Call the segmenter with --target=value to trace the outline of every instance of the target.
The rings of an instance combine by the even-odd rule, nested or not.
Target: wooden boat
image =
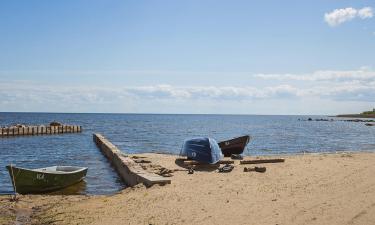
[[[38,193],[49,192],[61,189],[79,182],[85,177],[88,169],[87,167],[65,166],[55,166],[43,168],[33,169],[28,169],[16,167],[9,165],[5,167],[8,169],[14,187],[17,193],[23,194],[32,193]]]
[[[246,136],[243,136],[220,142],[218,143],[221,149],[221,150],[225,157],[229,157],[233,154],[242,154],[245,148],[249,142],[250,140],[250,136],[248,135],[244,135]]]

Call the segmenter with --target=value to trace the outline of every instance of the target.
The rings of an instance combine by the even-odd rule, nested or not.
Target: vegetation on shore
[[[373,111],[367,111],[360,113],[363,115],[375,115],[375,109],[371,110]]]
[[[345,114],[337,115],[337,117],[347,117],[362,118],[375,118],[375,108],[371,111],[367,111],[357,114]]]

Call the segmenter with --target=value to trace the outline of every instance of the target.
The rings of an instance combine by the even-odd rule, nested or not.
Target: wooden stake
[[[13,199],[15,202],[17,199],[17,193],[16,188],[15,179],[13,171],[13,167],[11,163],[10,165],[12,177],[12,181],[14,182],[12,182],[14,190],[14,194]]]

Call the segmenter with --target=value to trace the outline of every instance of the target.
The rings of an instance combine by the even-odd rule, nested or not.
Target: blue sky
[[[249,114],[331,114],[362,111],[375,107],[375,18],[373,12],[375,5],[373,1],[198,1],[72,1],[0,1],[0,111],[110,112],[149,113],[216,113]]]

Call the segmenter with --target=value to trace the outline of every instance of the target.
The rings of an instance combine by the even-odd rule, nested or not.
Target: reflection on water
[[[249,133],[252,137],[245,153],[253,155],[276,154],[289,154],[305,152],[325,152],[367,150],[375,150],[375,127],[369,127],[361,123],[356,123],[337,121],[332,122],[314,121],[306,121],[308,117],[304,116],[267,116],[227,115],[177,115],[111,114],[70,114],[48,113],[0,113],[0,126],[5,126],[16,123],[33,124],[46,124],[55,120],[63,123],[80,125],[84,128],[82,133],[70,134],[0,138],[0,193],[12,193],[12,188],[8,173],[4,167],[11,163],[27,168],[37,168],[58,165],[67,165],[89,167],[85,182],[61,191],[65,193],[88,194],[108,194],[116,192],[124,187],[124,185],[108,162],[95,145],[92,139],[92,133],[101,133],[126,153],[159,152],[178,154],[185,139],[198,136],[210,136],[219,141]],[[308,116],[314,118],[325,118],[321,116]]]
[[[67,187],[63,189],[48,193],[48,194],[53,195],[70,195],[81,194],[85,194],[85,191],[87,187],[87,184],[85,180],[82,180],[82,181],[73,185]]]

